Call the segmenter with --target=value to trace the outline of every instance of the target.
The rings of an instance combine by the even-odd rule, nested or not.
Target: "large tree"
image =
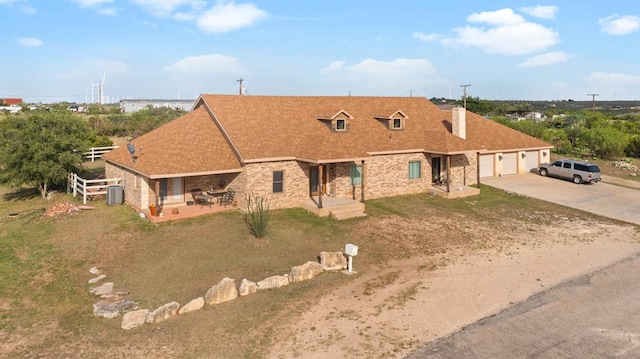
[[[77,171],[82,165],[82,154],[89,146],[92,135],[84,121],[76,115],[68,112],[52,112],[48,113],[34,113],[27,116],[9,116],[0,122],[0,183],[15,187],[26,185],[37,186],[44,199],[48,190],[53,186],[64,183],[69,172]]]

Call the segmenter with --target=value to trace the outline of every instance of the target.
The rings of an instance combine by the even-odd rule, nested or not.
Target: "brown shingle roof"
[[[549,147],[546,143],[471,113],[467,113],[467,141],[450,133],[451,113],[440,109],[425,98],[395,97],[319,97],[203,95],[202,100],[211,110],[229,135],[244,161],[263,158],[293,157],[323,161],[365,157],[372,153],[377,153],[421,149],[432,152],[445,153],[472,151]],[[332,132],[327,121],[319,121],[317,114],[335,114],[344,111],[351,115],[347,132],[341,133]],[[390,116],[399,111],[406,117],[404,130],[390,131],[384,121],[376,120],[383,114]]]
[[[451,112],[441,110],[425,98],[395,97],[322,97],[202,95],[192,112],[133,141],[137,149],[142,146],[137,162],[133,164],[126,148],[121,148],[104,156],[107,160],[122,164],[152,176],[200,173],[239,169],[244,162],[283,158],[293,158],[321,162],[337,161],[368,157],[374,154],[407,151],[412,150],[448,154],[470,151],[496,151],[550,148],[548,144],[470,112],[466,114],[466,140],[451,134]],[[330,119],[342,111],[347,113],[348,130],[344,132],[332,132]],[[399,111],[406,117],[402,131],[388,129],[389,122],[379,118],[393,115]],[[230,147],[237,149],[238,158]]]
[[[104,155],[105,160],[120,164],[129,168],[136,172],[141,173],[153,178],[178,176],[182,174],[211,173],[240,170],[241,166],[228,144],[207,112],[204,108],[199,108],[173,121],[135,139],[131,143],[135,146],[137,159],[134,163],[126,147],[121,147]]]

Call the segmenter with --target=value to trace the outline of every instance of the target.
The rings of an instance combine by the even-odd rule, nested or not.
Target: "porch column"
[[[477,183],[479,189],[480,187],[480,152],[477,152],[476,155],[476,159],[477,179]]]
[[[318,208],[323,208],[322,197],[323,181],[322,183],[323,173],[323,165],[319,165],[318,168],[318,180],[317,178],[318,186],[318,193],[319,197],[318,202]]]
[[[447,155],[446,167],[447,179],[446,184],[447,192],[450,192],[451,176],[451,172],[450,168],[451,164],[451,155]]]
[[[365,202],[365,162],[363,159],[361,162],[361,177],[362,175],[361,182],[361,197],[360,202],[363,203]]]
[[[155,182],[155,200],[154,204],[156,208],[155,216],[158,216],[159,212],[159,197],[160,183],[159,179],[156,179]]]

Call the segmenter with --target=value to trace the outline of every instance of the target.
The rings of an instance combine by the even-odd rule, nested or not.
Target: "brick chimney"
[[[460,107],[452,108],[452,134],[457,136],[463,139],[466,139],[466,110]]]

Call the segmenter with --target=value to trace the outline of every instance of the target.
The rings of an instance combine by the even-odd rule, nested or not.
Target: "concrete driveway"
[[[613,219],[640,225],[640,190],[632,189],[604,183],[586,184],[577,185],[570,181],[547,177],[532,173],[481,179],[481,183],[503,190],[589,212]]]

